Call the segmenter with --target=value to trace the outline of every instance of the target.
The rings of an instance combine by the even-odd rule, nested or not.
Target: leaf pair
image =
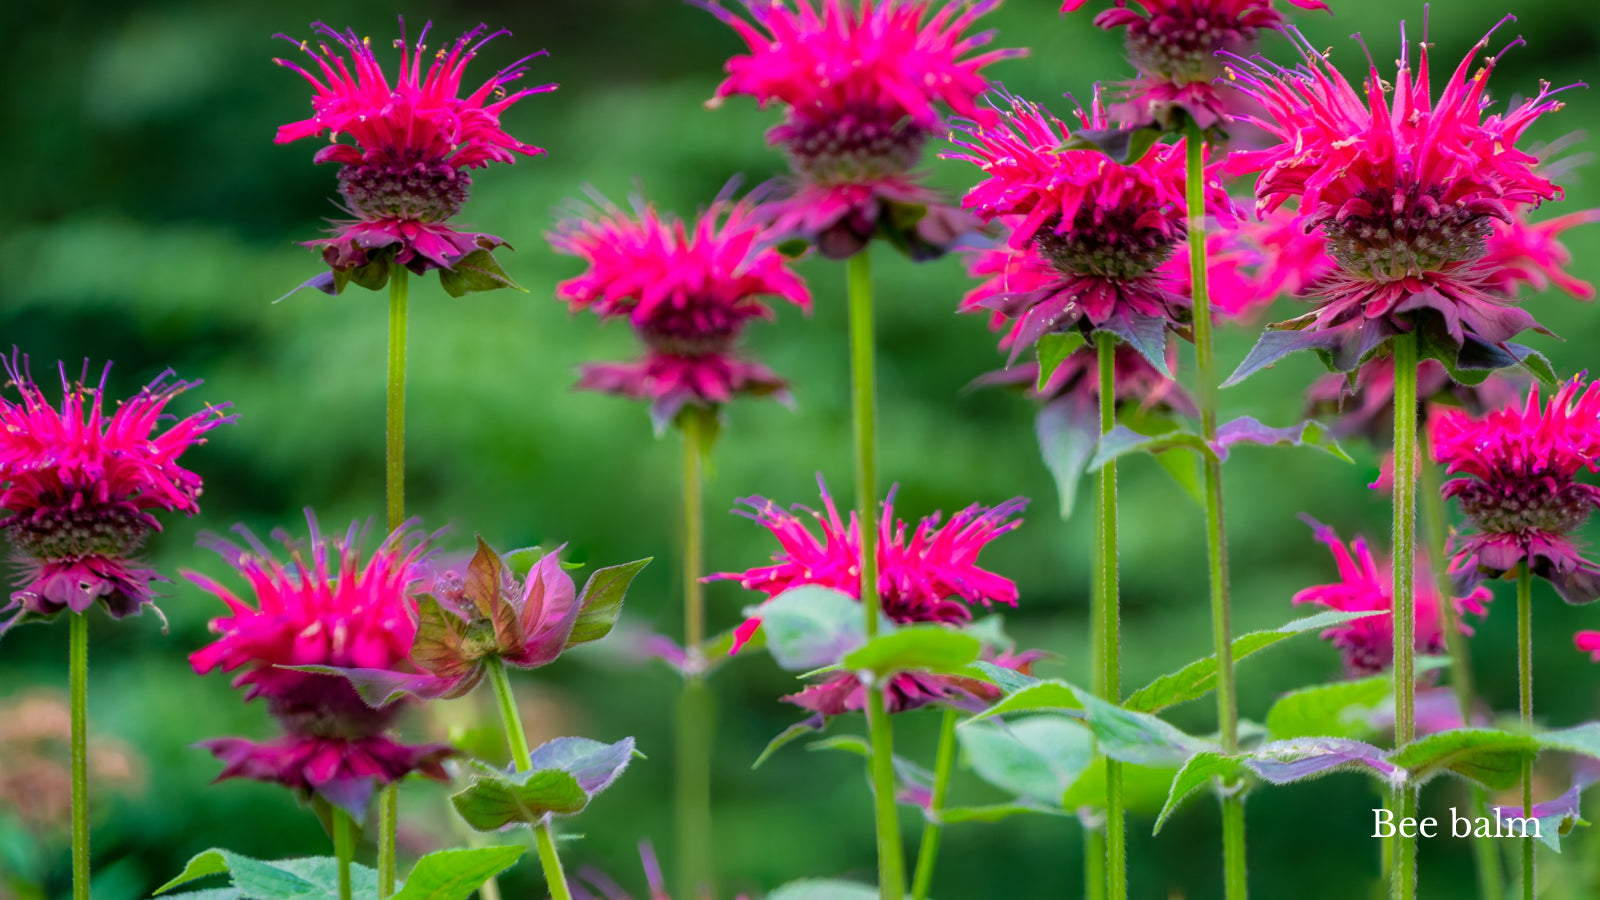
[[[205,851],[191,859],[182,873],[153,892],[158,895],[202,878],[222,874],[229,876],[229,887],[176,894],[179,898],[204,896],[205,900],[339,900],[338,860],[331,857],[310,857],[266,862],[218,848]],[[390,900],[465,900],[486,881],[513,865],[524,851],[521,847],[502,846],[489,848],[444,850],[421,857]],[[377,873],[369,867],[351,864],[352,895],[356,898],[378,898]]]
[[[583,810],[593,798],[616,781],[636,753],[633,739],[629,737],[610,745],[584,738],[568,737],[552,740],[533,750],[530,769],[513,774],[477,761],[469,764],[473,777],[468,787],[450,797],[456,810],[471,827],[482,832],[522,825],[533,825],[552,815],[573,815]]]

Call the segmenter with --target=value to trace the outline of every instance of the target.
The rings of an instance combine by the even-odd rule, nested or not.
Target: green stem
[[[386,397],[385,475],[386,521],[389,532],[398,529],[404,520],[404,449],[408,299],[408,270],[401,266],[391,266]],[[378,897],[387,898],[393,894],[396,877],[396,839],[398,815],[398,786],[390,783],[380,791],[377,849]]]
[[[942,827],[939,817],[944,807],[949,782],[954,768],[956,744],[955,731],[960,713],[952,707],[944,711],[937,752],[928,821],[925,825],[918,853],[912,891],[913,900],[927,900],[931,885],[940,843]]]
[[[1415,740],[1415,597],[1414,593],[1416,492],[1417,488],[1417,393],[1418,339],[1414,332],[1396,337],[1393,342],[1394,379],[1393,580],[1392,584],[1394,680],[1397,748]],[[1416,890],[1416,839],[1397,836],[1390,893],[1397,900],[1413,900]],[[1416,788],[1410,784],[1397,787],[1399,816],[1416,817]]]
[[[701,577],[704,568],[703,457],[708,437],[703,416],[716,414],[691,406],[680,419],[684,448],[683,470],[684,544],[684,629],[688,667],[678,708],[677,737],[677,792],[679,895],[687,899],[714,895],[711,788],[711,750],[715,702],[702,673],[704,633],[704,598]]]
[[[72,791],[71,814],[72,882],[74,900],[88,900],[90,893],[90,837],[88,821],[87,728],[88,616],[86,612],[70,614],[69,678],[71,739],[71,771]]]
[[[1448,523],[1442,494],[1439,468],[1433,461],[1425,428],[1418,428],[1420,499],[1427,540],[1427,552],[1436,593],[1440,598],[1441,623],[1450,660],[1451,680],[1464,727],[1471,727],[1475,691],[1470,654],[1465,635],[1461,633],[1453,600],[1454,590],[1446,564],[1446,545],[1448,534]],[[1504,891],[1500,857],[1493,838],[1476,835],[1472,841],[1480,900],[1502,900]],[[1468,786],[1470,815],[1474,818],[1486,816],[1487,798],[1482,787],[1474,783]]]
[[[495,694],[503,726],[512,755],[516,771],[521,772],[532,769],[531,754],[503,662],[498,656],[489,656],[487,662],[487,673]],[[572,900],[560,859],[555,846],[550,819],[546,817],[534,826],[539,859],[553,900]]]
[[[1525,562],[1517,570],[1518,621],[1519,701],[1520,718],[1524,729],[1531,730],[1533,709],[1532,676],[1532,640],[1531,619],[1532,576]],[[1521,854],[1522,892],[1524,900],[1532,900],[1536,894],[1535,853],[1534,838],[1528,836],[1522,840]],[[1526,756],[1522,766],[1522,792],[1524,816],[1532,816],[1533,759]]]
[[[1188,230],[1199,400],[1203,436],[1209,441],[1216,438],[1218,412],[1217,377],[1209,297],[1204,162],[1204,139],[1198,124],[1190,119],[1186,141]],[[1207,457],[1204,464],[1208,556],[1214,653],[1217,660],[1216,692],[1220,738],[1225,753],[1238,752],[1238,706],[1232,643],[1231,602],[1226,530],[1224,521],[1221,463],[1214,457]],[[1221,795],[1224,848],[1225,897],[1229,900],[1245,900],[1248,892],[1246,872],[1244,794],[1236,785],[1225,785]]]
[[[1120,617],[1119,612],[1116,465],[1113,460],[1100,470],[1099,523],[1101,547],[1098,585],[1101,595],[1102,635],[1103,699],[1120,704]],[[1107,758],[1106,763],[1107,796],[1106,863],[1109,900],[1127,900],[1126,851],[1121,762]],[[1108,434],[1115,425],[1114,335],[1100,331],[1096,336],[1098,354],[1101,433]]]
[[[352,900],[351,863],[354,852],[354,824],[349,814],[341,808],[332,807],[332,822],[334,851],[338,867],[338,882],[339,900]]]
[[[1105,671],[1102,661],[1103,650],[1104,596],[1100,586],[1103,575],[1103,536],[1097,527],[1092,542],[1092,556],[1090,606],[1090,640],[1088,658],[1089,662],[1091,691],[1095,696],[1106,696]],[[1106,841],[1103,821],[1092,823],[1086,818],[1083,825],[1085,900],[1105,900],[1107,888],[1106,873]]]
[[[881,604],[877,584],[876,445],[876,400],[871,272],[869,247],[849,259],[847,275],[852,376],[856,490],[856,502],[861,542],[861,599],[867,637],[877,635]],[[867,716],[871,747],[871,773],[874,795],[880,893],[881,900],[901,900],[904,894],[905,877],[896,806],[891,727],[880,684],[867,685]]]
[[[1105,834],[1100,826],[1090,827],[1086,825],[1084,831],[1085,900],[1105,900],[1107,887],[1106,874],[1106,845]]]

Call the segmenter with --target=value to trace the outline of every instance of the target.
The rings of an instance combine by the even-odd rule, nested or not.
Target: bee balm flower
[[[826,257],[844,258],[859,252],[874,235],[885,235],[920,259],[940,254],[975,223],[958,212],[939,206],[935,193],[919,184],[913,172],[929,140],[945,128],[940,105],[963,117],[981,116],[976,100],[991,86],[980,70],[999,60],[1024,55],[1021,49],[975,53],[992,38],[990,33],[967,34],[977,20],[1000,5],[998,0],[743,0],[749,19],[736,15],[712,0],[696,1],[735,30],[748,46],[750,53],[730,59],[711,106],[734,94],[754,97],[764,106],[775,103],[786,107],[785,120],[768,133],[769,142],[784,149],[798,182],[794,195],[778,206],[774,226],[779,233],[811,240]]]
[[[213,428],[233,418],[225,415],[226,405],[205,408],[156,433],[170,401],[196,383],[169,381],[166,373],[108,413],[104,409],[106,367],[97,386],[71,383],[61,367],[62,399],[59,408],[52,406],[26,369],[26,360],[0,361],[21,402],[0,397],[0,507],[9,512],[0,525],[22,560],[23,579],[5,609],[18,611],[0,625],[0,634],[23,621],[51,617],[65,610],[81,614],[98,602],[114,619],[135,614],[152,601],[151,582],[160,576],[133,559],[150,533],[161,530],[156,511],[198,512],[201,477],[179,464],[179,457]]]

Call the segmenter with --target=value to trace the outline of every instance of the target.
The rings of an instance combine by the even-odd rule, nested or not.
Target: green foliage
[[[1072,720],[1060,716],[1042,715],[1011,720],[1001,724],[986,722],[970,723],[958,729],[957,734],[966,760],[983,780],[1019,797],[1056,807],[1065,791],[1083,775],[1093,758],[1093,742],[1087,729]]]
[[[477,761],[468,764],[472,777],[468,786],[451,797],[452,804],[464,821],[478,831],[496,830],[513,824],[534,825],[551,815],[572,815],[583,810],[592,799],[615,782],[635,754],[633,738],[627,738],[610,745],[584,738],[564,737],[540,745],[531,753],[531,766],[527,771],[509,773]]]
[[[620,614],[626,593],[633,580],[652,560],[645,558],[628,563],[599,569],[592,573],[585,585],[579,599],[580,611],[566,646],[572,646],[597,640],[609,634]]]
[[[853,882],[839,880],[808,879],[789,883],[768,894],[766,900],[876,900],[879,895],[877,888]]]
[[[842,668],[853,670],[868,670],[880,679],[902,671],[921,671],[941,673],[960,672],[977,660],[982,648],[980,638],[937,624],[923,624],[905,627],[876,636],[862,646],[848,652],[841,661]]]
[[[258,860],[222,849],[211,849],[192,858],[181,874],[155,890],[158,896],[174,888],[210,876],[227,874],[230,888],[181,894],[185,897],[236,898],[240,900],[339,900],[339,863],[334,857],[314,857],[269,861]],[[394,900],[465,900],[490,878],[510,867],[524,854],[523,847],[496,846],[483,848],[443,850],[421,857],[394,896]],[[368,867],[351,864],[352,895],[358,898],[376,898],[378,888],[376,871]]]

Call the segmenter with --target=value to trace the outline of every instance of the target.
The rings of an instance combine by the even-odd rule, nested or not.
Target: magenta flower
[[[1164,130],[1182,130],[1183,124],[1177,113],[1185,113],[1204,130],[1229,130],[1235,120],[1260,111],[1255,103],[1222,78],[1225,68],[1217,56],[1220,51],[1243,56],[1253,52],[1261,31],[1281,28],[1286,21],[1270,0],[1131,0],[1115,0],[1115,6],[1096,15],[1093,24],[1107,31],[1126,27],[1125,40],[1130,62],[1140,75],[1126,86],[1126,95],[1113,111],[1115,118],[1130,127],[1153,125]],[[1320,0],[1288,0],[1303,9],[1327,9]],[[1062,14],[1078,11],[1088,0],[1063,0]]]
[[[1443,496],[1456,498],[1476,532],[1465,536],[1457,546],[1453,568],[1471,579],[1503,576],[1526,564],[1532,573],[1549,580],[1566,602],[1580,604],[1600,598],[1600,567],[1582,557],[1569,535],[1584,524],[1593,509],[1600,506],[1600,488],[1574,480],[1580,472],[1600,470],[1600,383],[1585,388],[1576,377],[1559,388],[1546,407],[1541,405],[1536,383],[1521,410],[1514,404],[1477,418],[1460,411],[1449,411],[1432,419],[1429,428],[1434,458],[1456,476],[1444,484]]]
[[[189,580],[226,603],[231,614],[210,622],[219,639],[189,656],[197,674],[240,671],[233,684],[247,689],[246,700],[264,696],[284,735],[264,743],[229,737],[202,743],[227,765],[218,779],[239,777],[282,784],[309,800],[313,794],[361,818],[374,789],[413,772],[446,781],[440,761],[455,752],[443,745],[407,746],[384,735],[401,709],[399,702],[369,708],[349,682],[339,676],[287,667],[347,667],[405,672],[411,668],[407,660],[418,626],[411,616],[407,593],[418,579],[423,543],[402,530],[393,534],[367,559],[363,560],[359,527],[353,524],[342,540],[322,535],[308,509],[309,542],[301,544],[282,531],[273,533],[290,554],[286,565],[242,525],[236,528],[248,549],[213,536],[205,540],[248,583],[254,606],[221,584],[195,572],[183,572]]]
[[[150,582],[164,579],[134,559],[149,534],[162,528],[154,514],[162,510],[196,514],[202,478],[178,463],[185,450],[205,442],[207,432],[234,417],[224,415],[226,404],[197,412],[156,433],[170,401],[199,382],[170,381],[168,371],[107,414],[104,407],[108,363],[97,386],[89,387],[84,376],[74,385],[61,365],[62,398],[59,408],[51,405],[28,371],[26,359],[15,356],[0,363],[21,398],[20,404],[0,395],[0,504],[9,514],[0,519],[0,526],[16,550],[22,576],[4,609],[17,611],[0,624],[0,637],[15,624],[52,617],[64,610],[82,614],[97,602],[115,619],[138,613],[154,600]]]
[[[1345,374],[1331,373],[1317,379],[1306,391],[1308,415],[1332,418],[1331,429],[1338,436],[1361,434],[1382,445],[1392,441],[1394,417],[1394,367],[1392,358],[1373,359],[1358,370],[1354,383]],[[1418,365],[1419,418],[1426,421],[1431,409],[1458,407],[1476,415],[1513,403],[1518,399],[1521,388],[1510,379],[1493,375],[1476,385],[1463,384],[1452,379],[1437,360],[1425,359]]]
[[[976,21],[999,5],[1000,0],[797,0],[741,0],[749,19],[733,14],[713,0],[695,0],[738,33],[750,51],[727,61],[726,75],[709,106],[735,95],[754,96],[763,107],[775,103],[786,107],[785,119],[767,134],[770,143],[784,150],[797,181],[791,196],[774,206],[774,228],[782,236],[804,238],[830,258],[845,258],[861,250],[875,236],[884,236],[919,259],[938,255],[977,224],[958,211],[941,206],[935,193],[919,184],[913,172],[929,140],[945,128],[941,105],[966,118],[983,116],[976,99],[991,86],[980,70],[1000,60],[1025,55],[1023,50],[977,51],[991,40],[993,33],[968,34]]]
[[[901,672],[890,677],[883,690],[886,711],[892,714],[908,711],[935,703],[944,703],[974,713],[981,712],[1001,697],[1002,692],[997,685],[960,676],[925,672]],[[837,672],[782,699],[825,717],[832,717],[862,711],[866,708],[867,687],[854,672]],[[1021,653],[989,655],[989,662],[1027,675],[1031,674],[1033,664],[1044,655],[1039,651],[1026,651]]]
[[[1387,561],[1380,569],[1363,538],[1357,536],[1347,548],[1332,529],[1303,516],[1314,531],[1315,537],[1331,549],[1341,578],[1338,582],[1311,587],[1294,594],[1293,603],[1313,603],[1341,612],[1388,610],[1391,614],[1367,616],[1325,630],[1321,636],[1340,650],[1348,677],[1361,677],[1385,672],[1393,663],[1392,575]],[[1435,655],[1446,651],[1439,598],[1425,560],[1419,554],[1415,581],[1416,653]],[[1481,585],[1462,597],[1451,598],[1461,634],[1473,634],[1464,617],[1469,613],[1485,617],[1492,594]]]
[[[1600,631],[1579,631],[1574,636],[1574,641],[1576,648],[1579,652],[1590,654],[1594,662],[1600,662]]]
[[[972,124],[950,157],[975,163],[988,177],[967,194],[962,204],[986,220],[1003,217],[1011,227],[1006,251],[994,251],[977,262],[977,273],[992,276],[966,303],[995,310],[1019,323],[1011,339],[1013,358],[1044,334],[1078,328],[1085,332],[1108,330],[1141,351],[1158,369],[1165,369],[1163,327],[1187,321],[1190,301],[1176,292],[1169,273],[1162,268],[1186,236],[1185,153],[1182,144],[1158,144],[1136,162],[1123,166],[1097,150],[1061,149],[1074,137],[1067,126],[1037,104],[1011,97],[1011,106],[993,125]],[[1090,111],[1078,113],[1084,129],[1099,130],[1108,124],[1098,99]],[[1230,204],[1213,181],[1214,209],[1227,210]]]
[[[1419,331],[1425,355],[1438,357],[1454,369],[1463,355],[1474,368],[1495,368],[1516,363],[1523,351],[1506,343],[1522,330],[1539,327],[1532,317],[1494,287],[1501,283],[1484,258],[1494,221],[1511,222],[1516,211],[1560,195],[1560,189],[1535,171],[1540,160],[1516,146],[1524,131],[1542,115],[1562,106],[1547,87],[1505,114],[1485,115],[1487,79],[1498,57],[1486,57],[1481,70],[1472,75],[1475,57],[1487,46],[1487,35],[1453,72],[1436,101],[1431,97],[1426,43],[1414,72],[1404,48],[1392,89],[1372,67],[1360,92],[1301,38],[1306,65],[1292,70],[1236,58],[1229,75],[1269,113],[1254,121],[1281,142],[1265,150],[1233,153],[1227,167],[1234,173],[1262,172],[1256,184],[1258,212],[1270,212],[1296,196],[1307,228],[1320,228],[1338,268],[1312,288],[1319,298],[1316,310],[1275,328],[1299,333],[1267,336],[1233,377],[1234,381],[1296,349],[1318,347],[1343,372],[1367,360],[1397,334]]]
[[[499,123],[504,111],[524,96],[555,90],[554,84],[508,92],[505,88],[522,77],[532,54],[498,72],[462,97],[464,67],[490,39],[509,32],[487,33],[486,25],[473,28],[451,44],[430,54],[425,43],[430,23],[412,46],[399,39],[400,65],[396,81],[391,85],[366,39],[316,23],[312,29],[335,44],[294,41],[315,63],[315,72],[279,58],[274,61],[301,74],[313,86],[312,117],[279,127],[276,144],[328,134],[335,141],[317,152],[313,161],[341,163],[340,193],[354,220],[335,222],[331,237],[307,243],[320,248],[331,271],[307,283],[336,294],[349,279],[374,290],[386,282],[391,261],[419,274],[435,268],[453,270],[470,256],[474,273],[485,271],[504,279],[489,252],[506,242],[495,236],[457,231],[449,224],[467,198],[471,181],[467,170],[545,152],[510,136]],[[356,144],[337,142],[340,135],[349,135]]]
[[[1559,239],[1564,232],[1576,226],[1600,222],[1600,209],[1591,209],[1556,217],[1535,223],[1526,220],[1525,214],[1514,215],[1509,222],[1495,220],[1486,242],[1485,254],[1480,263],[1490,280],[1490,288],[1510,297],[1516,296],[1523,284],[1537,291],[1544,291],[1553,286],[1579,300],[1592,300],[1595,296],[1595,286],[1568,273],[1565,268],[1574,261],[1571,252]]]
[[[639,362],[585,365],[578,387],[648,400],[659,431],[687,404],[716,408],[741,393],[786,397],[786,383],[763,365],[739,357],[734,350],[741,329],[752,319],[776,317],[762,299],[775,296],[809,311],[811,299],[803,281],[791,270],[787,259],[767,242],[768,233],[751,203],[720,198],[692,225],[640,203],[632,216],[610,205],[588,217],[567,219],[548,237],[556,251],[582,259],[589,266],[585,274],[559,284],[556,294],[574,310],[591,308],[603,319],[626,316],[648,351]]]

